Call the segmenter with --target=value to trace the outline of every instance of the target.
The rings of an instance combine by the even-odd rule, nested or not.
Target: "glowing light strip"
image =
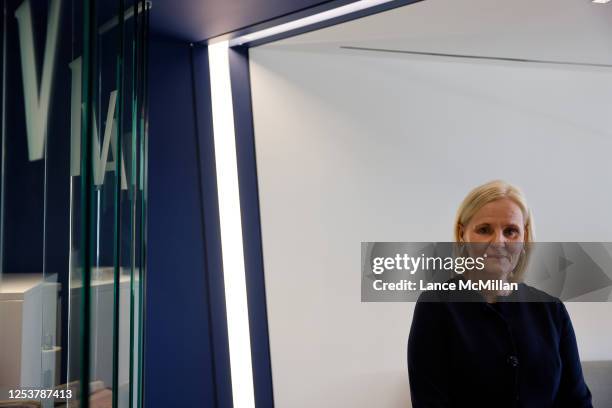
[[[235,138],[233,107],[231,89],[228,42],[224,41],[208,46],[214,140],[217,180],[223,267],[225,290],[233,404],[237,408],[255,408],[247,296],[246,287],[243,245]]]
[[[230,41],[230,46],[240,45],[269,37],[287,32],[312,25],[339,17],[387,3],[393,0],[361,0],[346,5],[282,24],[236,38]]]

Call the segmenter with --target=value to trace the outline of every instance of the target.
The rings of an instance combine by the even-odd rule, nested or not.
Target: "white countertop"
[[[5,273],[0,276],[0,301],[15,300],[23,300],[25,292],[31,290],[43,281],[43,275],[39,273],[23,273],[17,274]],[[113,285],[113,279],[112,268],[102,268],[99,272],[94,271],[94,275],[98,278],[91,281],[92,286]],[[121,285],[130,282],[129,270],[122,270],[122,274],[120,278]],[[81,281],[75,279],[71,284],[71,289],[79,288],[83,285]],[[55,285],[59,285],[56,281],[56,276],[47,278],[47,283]],[[138,277],[135,277],[135,283],[138,283]]]
[[[24,293],[34,287],[43,280],[42,274],[36,273],[25,273],[21,274],[3,274],[0,278],[0,300],[23,300]]]

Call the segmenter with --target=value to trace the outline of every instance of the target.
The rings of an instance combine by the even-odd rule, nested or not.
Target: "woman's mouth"
[[[500,254],[485,254],[485,257],[489,259],[495,259],[499,260],[504,259],[508,259],[508,256]]]

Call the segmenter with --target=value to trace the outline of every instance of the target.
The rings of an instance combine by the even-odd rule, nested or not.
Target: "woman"
[[[561,301],[520,282],[527,263],[528,252],[524,244],[533,241],[532,217],[521,192],[515,187],[502,181],[492,181],[476,188],[467,195],[458,211],[455,224],[455,241],[471,256],[485,256],[484,269],[471,271],[452,279],[481,280],[498,279],[505,282],[519,282],[517,291],[464,291],[460,294],[447,292],[423,292],[416,305],[408,343],[408,368],[413,408],[432,407],[490,408],[519,407],[550,408],[555,407],[580,408],[592,407],[591,394],[583,378],[575,337],[569,315]]]

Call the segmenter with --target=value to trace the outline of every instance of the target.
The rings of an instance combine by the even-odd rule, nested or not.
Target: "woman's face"
[[[520,207],[512,199],[504,198],[489,203],[483,206],[460,231],[464,242],[474,244],[468,246],[468,251],[472,257],[485,256],[485,271],[495,275],[495,278],[505,278],[517,265],[525,238],[525,221]]]

